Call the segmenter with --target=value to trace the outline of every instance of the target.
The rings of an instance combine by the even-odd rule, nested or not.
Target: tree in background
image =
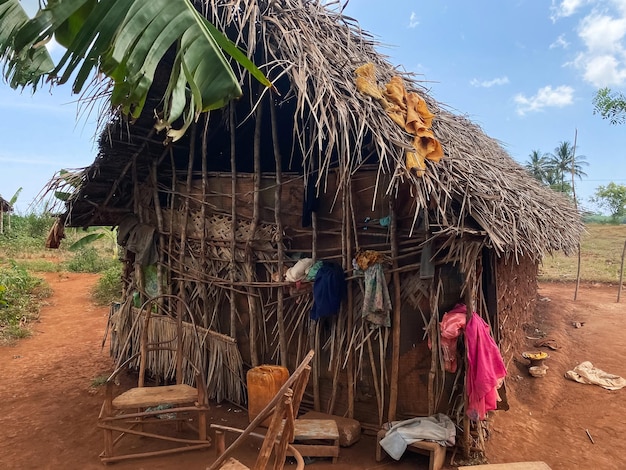
[[[529,156],[529,160],[525,163],[525,169],[536,179],[541,182],[545,183],[548,175],[547,174],[549,171],[547,165],[548,160],[547,158],[547,154],[542,154],[540,150],[533,150]]]
[[[594,109],[593,114],[599,114],[604,119],[608,119],[612,125],[623,124],[626,120],[626,96],[618,92],[613,92],[608,88],[603,88],[598,90],[593,100]]]
[[[610,212],[611,219],[615,222],[620,218],[626,215],[626,185],[619,185],[611,181],[607,186],[600,186],[596,189],[595,196],[589,199],[600,207],[606,209]]]
[[[584,155],[575,155],[575,149],[568,141],[562,141],[555,149],[553,154],[548,154],[547,157],[548,160],[547,165],[548,170],[553,173],[554,181],[550,186],[556,190],[571,195],[572,191],[571,183],[566,182],[566,178],[572,174],[580,179],[587,175],[582,168],[588,164]]]

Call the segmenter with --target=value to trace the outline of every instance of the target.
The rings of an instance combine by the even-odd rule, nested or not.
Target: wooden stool
[[[312,419],[296,419],[294,422],[294,443],[291,445],[304,457],[332,457],[332,462],[336,464],[339,453],[339,433],[337,424],[334,420]]]
[[[429,470],[439,470],[443,467],[446,451],[445,447],[435,442],[427,441],[418,441],[407,446],[407,450],[428,455],[429,457]],[[388,430],[382,429],[377,433],[376,450],[376,461],[380,462],[383,457],[382,453],[384,450],[379,443],[385,436]]]

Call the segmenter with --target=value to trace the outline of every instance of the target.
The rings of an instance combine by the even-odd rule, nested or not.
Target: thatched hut
[[[274,83],[275,91],[264,89],[242,72],[244,97],[218,112],[202,116],[181,140],[163,145],[163,137],[154,131],[153,118],[163,85],[157,80],[143,115],[132,124],[114,118],[100,138],[100,152],[68,204],[67,226],[118,226],[121,234],[144,240],[127,245],[124,312],[132,316],[132,301],[162,292],[184,298],[206,335],[206,344],[198,347],[211,357],[208,389],[215,399],[245,402],[245,368],[263,363],[293,365],[311,345],[317,352],[310,386],[309,405],[321,411],[350,416],[371,424],[441,411],[462,416],[462,380],[444,369],[438,339],[440,317],[461,300],[488,322],[506,360],[513,356],[516,337],[533,309],[536,296],[538,265],[546,252],[575,250],[583,227],[573,204],[531,178],[494,140],[466,118],[454,114],[432,98],[414,77],[398,71],[375,49],[376,41],[337,9],[314,0],[207,0],[197,3],[199,9],[258,63]],[[337,312],[320,311],[322,300],[315,291],[318,277],[298,280],[304,273],[283,274],[304,257],[330,268],[329,286],[346,285]],[[365,304],[364,273],[352,263],[358,253],[380,265],[389,295],[374,318]],[[404,97],[422,111],[420,129],[413,133],[390,115],[394,90],[383,86],[391,82],[405,87]],[[121,338],[128,333],[129,319],[117,314],[113,331]],[[120,357],[129,353],[114,336],[113,354]],[[440,145],[441,154],[425,161],[419,157]],[[357,84],[356,69],[365,74]]]
[[[4,214],[6,213],[10,214],[13,210],[13,209],[9,201],[7,201],[3,198],[0,195],[0,234],[5,232],[4,231]]]

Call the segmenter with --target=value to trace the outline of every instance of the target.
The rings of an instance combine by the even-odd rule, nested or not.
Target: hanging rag
[[[362,312],[362,317],[376,326],[391,327],[390,312],[392,308],[389,292],[382,265],[381,263],[376,263],[369,266],[364,273],[364,296]]]
[[[346,291],[346,285],[345,274],[341,266],[335,263],[329,262],[323,262],[316,274],[313,289],[313,304],[310,316],[312,320],[317,320],[324,317],[332,316],[338,313],[341,303]]]
[[[424,440],[433,441],[443,446],[454,446],[456,433],[454,424],[447,415],[441,413],[431,416],[414,418],[402,421],[395,421],[390,423],[391,425],[385,436],[380,442],[381,447],[385,450],[386,453],[396,460],[401,458],[407,446],[415,442]]]
[[[466,304],[459,303],[451,310],[444,314],[440,323],[441,345],[444,362],[444,369],[448,372],[454,373],[457,369],[457,340],[466,324]]]
[[[285,274],[285,279],[289,282],[295,282],[303,280],[307,275],[308,270],[310,269],[314,262],[312,258],[302,258],[296,262],[296,264],[288,269]]]
[[[135,263],[141,266],[147,266],[156,263],[158,259],[156,232],[153,226],[139,222],[139,220],[135,214],[129,213],[122,218],[118,226],[117,239],[118,245],[124,247],[135,254]]]
[[[372,265],[378,263],[382,263],[388,261],[384,254],[374,250],[359,250],[355,255],[356,264],[361,271],[365,271]]]
[[[466,383],[468,398],[468,405],[467,414],[469,418],[475,421],[484,419],[488,411],[495,410],[499,399],[497,390],[501,385],[507,373],[499,348],[491,336],[489,326],[477,313],[472,313],[471,319],[467,321],[465,329],[465,337],[468,369],[466,373]]]
[[[135,263],[141,266],[145,266],[153,264],[158,261],[158,256],[156,234],[155,228],[152,226],[147,224],[139,223],[131,230],[126,246],[128,250],[135,253]]]
[[[119,246],[125,247],[132,229],[140,222],[134,213],[128,213],[122,217],[119,223],[117,233],[117,242]]]

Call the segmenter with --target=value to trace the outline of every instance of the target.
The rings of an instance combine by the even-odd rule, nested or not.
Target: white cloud
[[[614,56],[608,55],[601,55],[593,57],[584,57],[584,72],[583,76],[586,81],[599,88],[609,86],[619,86],[626,83],[626,70],[623,63],[620,63]]]
[[[534,96],[528,97],[520,93],[513,98],[517,106],[517,113],[522,116],[529,112],[541,111],[546,108],[553,107],[561,108],[573,104],[573,98],[574,90],[571,86],[562,85],[553,89],[551,86],[546,86],[538,90]]]
[[[415,28],[418,24],[419,26],[419,20],[416,13],[415,12],[411,12],[409,20],[409,28]]]
[[[559,48],[567,49],[569,46],[569,42],[565,40],[565,36],[566,35],[562,34],[549,46],[550,49]]]
[[[626,17],[614,18],[610,16],[592,13],[584,18],[580,23],[578,34],[590,53],[607,52],[619,52],[623,50],[623,46],[622,41],[626,33]]]
[[[499,86],[504,85],[509,83],[509,80],[507,76],[495,78],[494,79],[485,81],[480,81],[477,79],[473,79],[469,82],[472,86],[477,87],[489,88],[493,86]]]
[[[626,84],[626,3],[622,0],[615,0],[613,4],[618,7],[619,12],[614,12],[612,16],[606,12],[602,13],[592,12],[584,17],[579,23],[578,34],[585,48],[575,59],[574,64],[582,73],[584,79],[595,87],[614,86],[620,86]]]
[[[559,20],[557,19],[571,16],[576,13],[578,9],[590,1],[588,0],[564,0],[558,1],[552,0],[552,4],[550,8],[551,12],[551,16],[550,17],[553,22]]]

